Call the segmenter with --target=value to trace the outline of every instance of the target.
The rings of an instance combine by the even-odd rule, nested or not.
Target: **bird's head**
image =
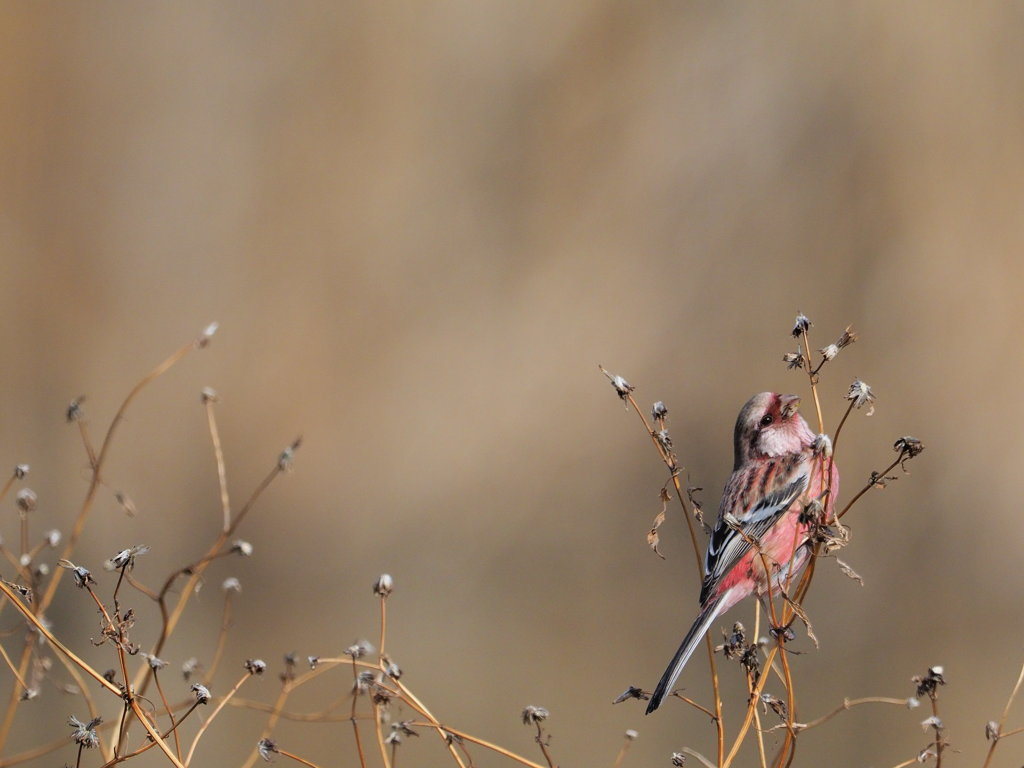
[[[737,419],[734,435],[735,470],[748,461],[756,458],[773,457],[797,453],[809,446],[814,439],[814,435],[798,411],[800,400],[798,396],[767,392],[763,392],[752,397],[743,407]]]

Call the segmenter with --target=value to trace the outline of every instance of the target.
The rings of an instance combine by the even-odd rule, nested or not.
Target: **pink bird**
[[[753,396],[740,411],[734,430],[734,470],[724,489],[716,525],[709,540],[704,561],[704,579],[700,596],[701,610],[657,685],[646,710],[647,715],[656,710],[676,682],[689,658],[719,615],[753,593],[763,600],[768,594],[769,577],[763,565],[766,561],[771,572],[772,595],[785,585],[791,570],[794,578],[806,564],[811,547],[808,537],[808,524],[799,520],[807,502],[822,497],[823,459],[811,448],[816,437],[798,411],[799,396],[766,392]],[[829,498],[822,500],[829,520],[838,488],[838,471],[832,462]],[[751,544],[757,541],[760,553]]]

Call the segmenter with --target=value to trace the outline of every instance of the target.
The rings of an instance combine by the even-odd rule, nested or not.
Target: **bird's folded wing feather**
[[[787,511],[808,485],[808,475],[803,473],[790,483],[760,498],[739,516],[722,515],[711,536],[705,556],[705,578],[700,599],[702,604],[731,569],[751,548],[751,542],[757,542]]]

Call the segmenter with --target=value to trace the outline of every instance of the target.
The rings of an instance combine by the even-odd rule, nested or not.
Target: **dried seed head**
[[[195,657],[191,657],[184,662],[181,668],[184,679],[188,681],[191,677],[201,666],[199,660]]]
[[[131,498],[127,494],[122,491],[116,491],[114,495],[115,499],[129,517],[135,517],[137,514],[137,509],[135,504]]]
[[[847,394],[846,399],[851,401],[855,407],[859,409],[868,404],[869,408],[867,415],[872,415],[874,411],[873,403],[876,398],[871,389],[868,385],[859,379],[856,379],[851,385]]]
[[[667,429],[663,429],[658,431],[657,431],[655,436],[662,449],[666,452],[670,452],[673,446],[672,440]]]
[[[836,344],[830,344],[822,348],[819,351],[825,361],[830,361],[838,355],[839,349]]]
[[[207,704],[211,697],[209,689],[205,686],[199,683],[193,683],[190,688],[198,703],[203,704]]]
[[[807,316],[799,312],[797,314],[792,332],[793,337],[798,338],[803,334],[807,332],[812,325],[812,323]]]
[[[925,676],[915,676],[911,679],[916,685],[916,696],[921,697],[926,695],[933,699],[937,698],[937,690],[938,686],[946,684],[943,673],[943,666],[932,666]]]
[[[130,570],[134,567],[136,558],[149,552],[151,547],[144,545],[136,545],[126,549],[122,550],[109,560],[106,564],[110,570],[119,570],[125,568]]]
[[[318,666],[320,661],[320,657],[311,655],[307,657],[308,664],[311,670],[315,670]]]
[[[244,665],[246,670],[253,675],[262,675],[266,669],[266,663],[260,659],[247,659]]]
[[[82,404],[85,400],[87,398],[83,395],[72,400],[69,404],[66,410],[66,420],[69,424],[81,420],[84,416],[84,412],[82,408]]]
[[[811,446],[813,454],[825,458],[831,457],[833,453],[833,447],[831,439],[827,434],[819,433],[815,438]]]
[[[393,578],[387,573],[380,575],[373,585],[373,594],[386,599],[393,591]]]
[[[253,545],[247,541],[239,539],[232,542],[231,551],[244,557],[250,557],[253,553]]]
[[[17,493],[16,500],[16,504],[21,512],[26,513],[34,511],[37,507],[37,496],[35,492],[28,488],[24,488]]]
[[[15,478],[19,479],[23,479],[29,474],[30,470],[30,465],[26,464],[17,464],[14,470],[14,474]]]
[[[285,448],[280,455],[278,461],[278,466],[280,471],[290,472],[293,467],[294,457],[302,442],[301,436],[294,440],[292,444]]]
[[[168,662],[161,659],[152,654],[144,653],[142,655],[154,672],[158,671],[164,668],[168,665]]]
[[[61,567],[72,571],[76,584],[77,588],[85,588],[87,585],[96,583],[89,570],[83,567],[76,565],[70,561],[65,559],[60,559],[57,564]]]
[[[240,581],[235,577],[228,577],[222,584],[222,590],[226,592],[240,592],[241,588]]]
[[[787,369],[802,369],[804,365],[805,359],[801,350],[797,348],[797,351],[793,353],[787,353],[783,355],[783,361],[787,363]]]
[[[374,682],[374,675],[372,670],[362,670],[357,676],[353,686],[353,693],[358,695],[367,693]]]
[[[633,699],[633,698],[644,701],[649,699],[651,696],[640,688],[635,686],[630,686],[614,700],[612,704],[618,704],[629,699]]]
[[[90,749],[98,747],[100,742],[95,728],[102,722],[102,718],[97,717],[84,724],[73,715],[68,718],[67,724],[74,729],[72,736],[72,740],[77,744],[86,749]]]
[[[925,731],[932,727],[937,732],[941,732],[944,727],[942,720],[937,716],[934,715],[927,718],[921,722],[922,727]]]
[[[919,455],[925,448],[922,442],[916,438],[908,435],[900,437],[896,440],[893,447],[895,452],[899,453],[903,457],[901,461],[901,466],[906,461]]]
[[[658,401],[653,404],[651,415],[653,420],[658,421],[663,421],[667,418],[668,412],[667,408],[662,401]]]
[[[219,327],[219,323],[216,322],[212,322],[204,328],[199,337],[195,340],[194,344],[197,349],[203,349],[209,344]]]
[[[914,697],[909,697],[906,701],[906,705],[908,710],[916,708],[920,706],[920,700]]]
[[[278,753],[278,748],[276,742],[268,738],[263,738],[258,743],[258,753],[262,759],[268,762],[272,761],[272,755]]]
[[[384,670],[384,675],[394,680],[399,680],[402,675],[402,670],[397,664],[390,660]]]
[[[522,720],[525,725],[538,724],[542,722],[548,718],[550,714],[547,709],[539,706],[529,705],[523,709],[521,714]]]
[[[625,730],[625,738],[629,741],[633,741],[637,739],[639,735],[637,731],[632,729]]]
[[[345,654],[350,656],[353,659],[360,659],[373,652],[373,647],[367,640],[360,640],[345,650]]]
[[[219,401],[219,395],[216,390],[210,387],[204,387],[201,391],[201,401],[204,403],[215,403]]]
[[[998,740],[1000,734],[999,724],[995,721],[987,721],[985,728],[985,736],[987,741],[994,741]]]
[[[678,752],[674,752],[671,757],[671,764],[676,768],[682,768],[685,764],[687,759],[685,754]]]
[[[45,539],[47,544],[50,548],[56,548],[60,543],[62,536],[60,531],[56,529],[53,529],[46,533]]]

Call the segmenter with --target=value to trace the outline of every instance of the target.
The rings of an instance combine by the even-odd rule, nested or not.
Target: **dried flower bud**
[[[268,738],[263,738],[258,743],[258,753],[262,759],[268,762],[272,760],[272,754],[278,753],[278,748],[276,742]]]
[[[239,539],[232,542],[231,551],[244,557],[250,557],[253,553],[253,545],[247,541]]]
[[[37,507],[37,496],[35,492],[28,488],[24,488],[18,492],[16,499],[16,503],[19,509],[23,513],[34,512]]]
[[[985,728],[985,737],[987,741],[994,741],[998,740],[1000,733],[999,724],[995,721],[987,721]]]
[[[923,720],[921,724],[923,729],[934,728],[937,732],[941,732],[944,727],[942,720],[937,716],[933,715]]]
[[[201,391],[201,401],[204,403],[215,403],[219,401],[219,395],[216,390],[210,387],[204,387]]]
[[[222,582],[222,590],[226,592],[241,592],[241,587],[239,579],[235,577],[229,577]]]
[[[870,387],[860,379],[856,379],[851,385],[845,399],[852,401],[854,407],[859,409],[868,404],[869,408],[867,415],[872,415],[874,411],[873,403],[876,399]]]
[[[247,659],[244,665],[246,670],[253,675],[262,675],[266,669],[266,663],[260,659]]]
[[[550,714],[547,709],[539,706],[529,705],[523,709],[521,715],[524,725],[539,724],[548,718]]]
[[[379,597],[386,598],[393,592],[393,580],[391,576],[385,573],[378,577],[373,586],[373,594]]]
[[[633,729],[629,729],[625,731],[624,737],[629,741],[633,741],[637,739],[639,735],[637,731]]]
[[[191,685],[190,689],[199,704],[207,704],[211,697],[209,689],[205,686],[199,683],[195,683]]]
[[[682,768],[685,764],[687,759],[685,754],[678,752],[674,752],[671,757],[671,764],[676,768]]]
[[[311,670],[315,670],[318,666],[320,661],[320,657],[311,655],[307,657],[308,664]]]
[[[158,671],[164,668],[168,665],[168,662],[161,659],[152,654],[144,653],[142,655],[154,672]]]
[[[920,700],[914,697],[909,697],[906,701],[906,705],[908,710],[910,709],[914,709],[920,706]]]
[[[82,408],[82,404],[85,400],[87,398],[83,395],[72,400],[69,404],[66,410],[66,420],[69,424],[81,420],[84,416],[84,412]]]
[[[30,470],[30,465],[26,464],[17,464],[14,470],[14,474],[15,478],[19,479],[23,479],[29,474]]]
[[[197,349],[203,349],[209,344],[219,327],[219,323],[215,322],[211,322],[201,333],[194,343]]]
[[[60,543],[62,536],[61,532],[56,529],[52,529],[45,534],[46,544],[51,548],[56,548]]]
[[[399,680],[402,675],[402,670],[397,664],[392,661],[389,661],[386,666],[384,671],[384,675],[394,680]]]
[[[662,401],[658,401],[653,404],[651,415],[653,420],[658,421],[662,421],[666,419],[668,414],[667,408]]]
[[[372,671],[364,668],[357,676],[353,686],[353,693],[358,695],[367,693],[374,682],[374,675]]]
[[[798,338],[803,334],[807,332],[812,325],[812,323],[807,316],[801,313],[797,314],[792,332],[793,337]]]

